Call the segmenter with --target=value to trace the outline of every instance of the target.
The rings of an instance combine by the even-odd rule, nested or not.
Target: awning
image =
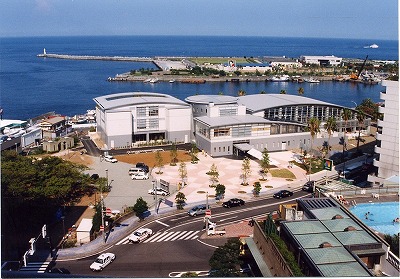
[[[251,149],[246,153],[248,154],[258,159],[258,160],[262,160],[263,154],[262,156],[262,152],[260,152],[260,151],[253,148]],[[280,163],[270,158],[269,157],[270,161],[270,165],[272,165],[276,166],[280,165]]]
[[[252,149],[252,146],[250,144],[246,143],[242,143],[238,144],[234,144],[233,146],[238,149],[244,152],[248,151]]]

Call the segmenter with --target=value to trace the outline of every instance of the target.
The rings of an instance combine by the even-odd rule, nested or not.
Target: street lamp
[[[156,184],[157,186],[157,182],[156,180],[152,180],[154,194],[155,196],[155,213],[158,214],[158,202],[157,193],[157,189]]]
[[[355,108],[357,108],[357,106],[358,106],[356,102],[352,101],[351,102],[355,104]]]

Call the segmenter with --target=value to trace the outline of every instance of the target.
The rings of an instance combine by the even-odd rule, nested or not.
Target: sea
[[[78,36],[74,37],[38,37],[0,38],[0,103],[3,113],[2,118],[25,120],[49,112],[70,116],[81,114],[95,108],[94,98],[104,95],[123,92],[154,92],[165,93],[183,100],[188,96],[199,94],[220,94],[236,96],[239,90],[244,90],[248,94],[257,94],[262,91],[269,93],[279,93],[282,89],[295,96],[300,85],[296,83],[251,82],[243,83],[218,82],[199,84],[168,83],[108,82],[106,78],[142,68],[156,68],[152,63],[104,61],[66,60],[36,57],[46,48],[47,53],[78,55],[119,56],[149,57],[160,56],[191,57],[251,57],[274,56],[297,58],[303,55],[333,55],[339,57],[364,59],[368,54],[368,59],[383,60],[399,60],[398,41],[378,40],[266,37],[208,36]],[[304,96],[347,107],[353,107],[368,98],[375,102],[380,102],[379,94],[384,88],[380,85],[370,85],[334,82],[322,82],[318,84],[303,83]],[[378,44],[379,48],[364,48],[372,44]]]

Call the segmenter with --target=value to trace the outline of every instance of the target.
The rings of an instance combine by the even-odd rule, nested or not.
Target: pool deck
[[[382,193],[379,197],[379,199],[374,198],[371,196],[361,197],[357,197],[351,198],[348,200],[355,200],[357,204],[369,203],[386,202],[399,202],[399,196],[396,194],[382,195]],[[350,204],[345,206],[348,208],[352,207],[352,205]]]

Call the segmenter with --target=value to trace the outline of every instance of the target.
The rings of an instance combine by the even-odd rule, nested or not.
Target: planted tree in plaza
[[[262,187],[261,188],[261,184],[258,180],[257,182],[254,182],[253,187],[253,192],[254,196],[259,196],[260,192]]]
[[[186,198],[184,194],[185,193],[179,192],[176,195],[175,200],[177,209],[179,210],[183,210],[184,206],[186,202]]]
[[[158,167],[158,172],[155,173],[159,174],[162,174],[162,171],[161,170],[163,166],[163,159],[160,151],[157,151],[155,154],[155,166]]]
[[[217,184],[215,188],[215,191],[217,199],[223,199],[225,192],[226,188],[225,186],[221,184]]]
[[[219,173],[216,165],[213,163],[210,168],[210,169],[207,173],[208,176],[209,174],[209,178],[211,182],[210,188],[211,187],[215,187],[215,184],[219,182]]]
[[[298,95],[302,96],[304,93],[304,88],[303,87],[299,87],[297,91],[298,93]]]
[[[194,143],[192,143],[190,155],[191,157],[191,162],[192,164],[196,164],[198,160],[197,156],[198,150],[198,149]]]
[[[266,178],[270,168],[270,160],[269,156],[268,151],[265,147],[262,153],[262,158],[260,162],[261,171],[260,172],[262,176],[262,180],[266,180]]]
[[[242,180],[242,185],[246,186],[247,184],[248,186],[248,180],[247,182],[249,175],[250,177],[251,172],[250,163],[250,159],[246,157],[247,158],[243,159],[242,166],[242,172],[241,176]]]
[[[239,268],[242,263],[241,259],[240,261],[241,244],[240,240],[237,238],[227,240],[225,245],[218,247],[214,252],[209,261],[209,265],[213,271],[208,275],[211,277],[236,277],[240,276]]]
[[[181,177],[181,187],[179,189],[184,187],[185,183],[185,179],[187,178],[187,169],[186,164],[185,162],[181,162],[179,166],[178,172],[179,174],[180,179]]]
[[[284,89],[280,90],[280,94],[286,94],[287,93],[286,90],[282,90]]]
[[[238,96],[245,96],[246,94],[246,92],[245,91],[241,89],[241,90],[238,91]]]
[[[133,207],[135,214],[140,220],[143,220],[144,218],[144,214],[147,210],[148,212],[148,205],[146,201],[141,197],[137,199],[136,203]]]
[[[178,156],[177,151],[176,145],[173,142],[171,147],[170,154],[170,159],[171,157],[170,165],[172,166],[176,166],[176,165],[178,161],[177,156]]]

